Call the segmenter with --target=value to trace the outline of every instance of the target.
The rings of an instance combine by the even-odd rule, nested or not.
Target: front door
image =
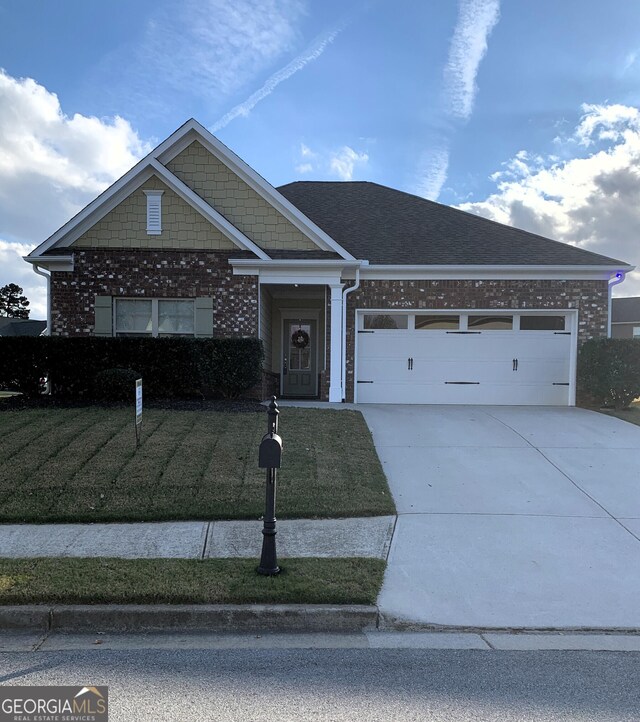
[[[317,396],[317,357],[316,320],[295,319],[297,320],[284,319],[282,379],[282,392],[284,396]]]

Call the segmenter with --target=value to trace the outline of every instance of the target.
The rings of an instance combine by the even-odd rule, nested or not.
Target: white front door
[[[570,394],[572,346],[575,342],[571,316],[562,312],[413,312],[362,312],[358,318],[356,400],[361,403],[407,403],[428,404],[569,405]]]

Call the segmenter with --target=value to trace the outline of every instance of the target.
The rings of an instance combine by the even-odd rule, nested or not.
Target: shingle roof
[[[636,323],[640,322],[640,297],[629,297],[625,298],[612,298],[612,311],[611,318],[612,322],[625,323]]]
[[[27,319],[19,319],[11,317],[0,317],[0,336],[4,337],[25,336],[38,336],[46,329],[47,323],[46,321]]]
[[[358,259],[369,260],[370,264],[427,265],[628,265],[623,262],[480,217],[460,210],[371,182],[309,182],[301,181],[279,187],[278,191],[330,236]]]

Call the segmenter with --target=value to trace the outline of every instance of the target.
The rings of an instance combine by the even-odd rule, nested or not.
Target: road
[[[146,643],[142,637],[103,644],[100,637],[60,639],[53,649],[29,651],[0,652],[0,685],[109,685],[110,722],[164,721],[179,722],[219,720],[227,722],[276,721],[375,721],[380,720],[474,721],[637,721],[640,716],[640,652],[581,651],[500,651],[491,649],[357,648],[359,642],[327,637],[325,649],[318,638],[307,648],[276,647],[251,643],[261,638],[238,639],[227,648],[219,644],[199,644],[197,634],[188,639],[166,637]]]

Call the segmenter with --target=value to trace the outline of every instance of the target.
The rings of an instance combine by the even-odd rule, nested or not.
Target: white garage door
[[[405,313],[377,311],[358,313],[356,399],[360,403],[543,405],[566,405],[570,404],[572,349],[575,345],[573,317],[562,312],[463,312],[418,312]]]

